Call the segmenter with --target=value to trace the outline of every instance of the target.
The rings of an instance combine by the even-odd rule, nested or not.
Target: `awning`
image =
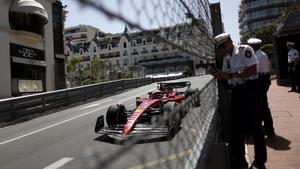
[[[48,22],[48,16],[46,11],[42,5],[34,0],[14,0],[11,5],[10,10],[10,12],[15,12],[26,13],[36,15],[40,17],[41,17],[42,23],[45,24]]]
[[[299,34],[300,32],[300,9],[299,9],[290,13],[287,17],[283,25],[280,25],[277,30],[277,35],[281,36],[282,35],[286,35]]]

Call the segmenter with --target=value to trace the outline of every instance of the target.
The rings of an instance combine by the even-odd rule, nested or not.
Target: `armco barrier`
[[[86,101],[92,98],[97,98],[114,93],[132,88],[134,88],[145,85],[160,81],[171,80],[181,78],[181,76],[175,77],[168,77],[156,79],[146,78],[126,79],[107,82],[71,88],[36,94],[31,95],[12,98],[4,99],[0,100],[0,123],[15,120],[21,117],[29,115],[41,113],[47,111],[52,110],[72,104]]]
[[[152,79],[148,78],[140,78],[138,79],[127,79],[101,83],[78,87],[42,93],[25,96],[18,97],[5,99],[0,100],[0,122],[5,122],[15,120],[21,117],[29,115],[41,113],[50,110],[52,110],[72,104],[85,101],[92,98],[97,98],[102,97],[109,94],[145,85],[152,83]]]

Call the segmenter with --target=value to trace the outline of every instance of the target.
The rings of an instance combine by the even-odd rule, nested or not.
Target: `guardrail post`
[[[46,101],[45,96],[42,96],[42,105],[43,109],[42,109],[44,113],[46,110]]]
[[[17,118],[16,115],[15,109],[14,106],[13,100],[11,101],[10,102],[11,116],[11,120],[15,120]]]

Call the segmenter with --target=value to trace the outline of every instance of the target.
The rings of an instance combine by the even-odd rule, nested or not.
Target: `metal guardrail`
[[[153,82],[176,79],[182,77],[166,77],[168,78],[153,79],[149,78],[129,79],[118,80],[114,81],[77,87],[59,90],[30,95],[12,98],[4,99],[0,100],[0,123],[5,122],[12,121],[24,116],[33,115],[37,115],[46,111],[53,110],[70,105],[75,103],[88,101],[90,99],[103,97],[103,96],[133,88],[150,84]]]

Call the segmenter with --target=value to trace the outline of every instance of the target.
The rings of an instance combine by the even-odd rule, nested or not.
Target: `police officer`
[[[253,165],[252,163],[251,169],[265,169],[265,164],[267,157],[266,145],[262,128],[262,118],[259,112],[258,104],[259,100],[258,91],[258,80],[257,67],[258,61],[252,48],[247,45],[238,45],[233,44],[229,33],[223,33],[218,35],[214,38],[219,50],[224,54],[222,71],[216,68],[209,68],[208,72],[220,80],[226,80],[232,88],[231,96],[232,126],[232,135],[230,139],[230,149],[231,169],[248,169],[248,164],[245,158],[245,131],[248,126],[251,128],[254,140],[254,151],[255,155]]]
[[[297,90],[296,88],[297,84],[297,74],[299,57],[299,52],[295,49],[294,48],[295,44],[292,42],[287,42],[287,47],[289,51],[288,52],[288,60],[289,70],[291,81],[291,90],[288,92],[296,92]],[[300,85],[298,81],[298,91],[299,93],[300,91]]]
[[[259,89],[260,95],[259,93],[260,99],[260,106],[263,119],[264,127],[264,133],[269,137],[275,136],[274,128],[273,125],[273,121],[270,110],[268,104],[267,94],[269,87],[271,83],[269,69],[269,60],[267,54],[263,52],[260,48],[261,40],[256,38],[251,38],[247,40],[247,43],[254,49],[255,53],[256,56],[259,62],[258,67],[258,73]]]

